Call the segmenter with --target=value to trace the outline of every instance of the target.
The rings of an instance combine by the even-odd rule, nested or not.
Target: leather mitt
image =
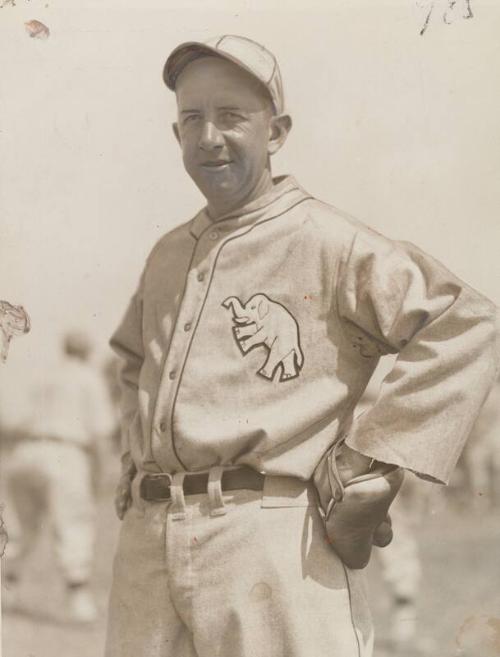
[[[342,483],[336,466],[336,455],[340,444],[336,444],[329,452],[315,474],[314,479],[320,501],[320,512],[323,518],[328,541],[346,566],[353,569],[363,569],[369,562],[373,545],[384,547],[392,541],[392,530],[388,511],[403,482],[404,472],[402,468],[394,465],[378,463],[367,473],[353,478],[345,484]]]

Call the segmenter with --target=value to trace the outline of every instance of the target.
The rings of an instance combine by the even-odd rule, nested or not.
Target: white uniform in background
[[[402,655],[411,650],[418,654],[427,654],[436,648],[431,638],[423,633],[418,621],[418,609],[423,571],[423,566],[420,545],[420,530],[425,521],[429,508],[431,496],[435,491],[435,487],[412,476],[407,476],[401,490],[390,510],[394,535],[392,543],[382,550],[376,551],[382,570],[382,576],[387,586],[390,597],[390,638],[392,649],[396,655]]]
[[[463,455],[463,462],[466,472],[468,483],[468,493],[475,506],[481,508],[484,504],[492,506],[500,505],[500,380],[498,380],[492,390],[473,428],[470,439]]]
[[[15,447],[9,460],[6,479],[10,502],[18,521],[13,529],[7,552],[7,581],[12,584],[21,577],[23,560],[33,550],[41,524],[48,518],[53,534],[57,558],[72,599],[78,599],[74,615],[80,620],[90,620],[96,613],[86,591],[86,601],[82,603],[82,591],[86,589],[92,571],[95,530],[95,492],[93,488],[93,464],[97,465],[96,456],[99,444],[113,429],[113,419],[107,391],[101,377],[83,360],[73,357],[65,359],[54,371],[47,372],[45,381],[34,388],[28,420],[25,426],[25,438]]]

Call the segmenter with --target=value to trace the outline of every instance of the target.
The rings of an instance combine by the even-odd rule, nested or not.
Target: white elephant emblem
[[[304,363],[304,357],[300,346],[298,325],[295,319],[285,307],[277,302],[272,300],[263,293],[253,295],[244,306],[237,297],[229,297],[222,302],[222,307],[232,310],[233,318],[233,332],[237,345],[245,356],[252,348],[263,347],[268,351],[265,361],[257,373],[267,379],[272,380],[277,370],[281,369],[279,380],[283,382],[297,377]]]

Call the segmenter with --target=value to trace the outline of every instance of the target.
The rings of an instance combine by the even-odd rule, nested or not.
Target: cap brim
[[[184,68],[192,61],[200,57],[209,55],[224,56],[221,52],[205,44],[198,42],[186,42],[174,49],[166,61],[163,71],[163,79],[167,87],[172,90],[175,90],[175,85],[177,78]]]

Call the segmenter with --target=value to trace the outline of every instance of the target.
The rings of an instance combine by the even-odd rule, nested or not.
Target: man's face
[[[271,103],[264,90],[254,78],[230,62],[217,57],[204,57],[188,64],[179,77],[176,86],[178,110],[178,123],[174,128],[182,149],[184,163],[186,170],[211,205],[216,208],[234,208],[244,203],[258,187],[268,168],[269,144],[272,137],[273,116]]]

